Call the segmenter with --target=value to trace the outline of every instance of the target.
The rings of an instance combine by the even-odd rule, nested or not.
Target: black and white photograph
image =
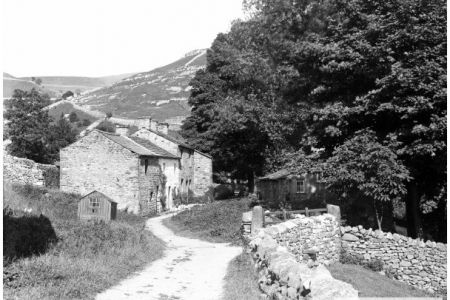
[[[447,299],[447,2],[443,0],[7,0],[2,0],[2,127],[3,280],[2,299],[15,300],[59,299],[132,300],[234,300]]]

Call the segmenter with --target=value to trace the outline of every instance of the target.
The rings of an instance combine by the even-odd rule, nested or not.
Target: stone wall
[[[40,164],[28,159],[15,157],[4,153],[3,160],[3,172],[4,180],[14,183],[21,184],[29,184],[38,186],[59,188],[59,170],[55,165]]]
[[[213,185],[212,176],[212,159],[209,157],[197,151],[194,151],[194,173],[193,188],[194,196],[199,197],[204,197],[208,198],[212,200],[213,195],[212,194],[212,183]]]
[[[60,187],[62,191],[76,193],[84,195],[95,190],[103,193],[118,203],[118,209],[125,209],[131,212],[139,213],[139,199],[140,201],[138,174],[139,160],[137,155],[108,139],[98,132],[93,131],[87,136],[68,146],[60,150],[60,170],[61,174]]]
[[[162,211],[161,199],[164,195],[165,184],[162,180],[161,175],[161,168],[158,162],[158,158],[142,158],[138,161],[140,161],[138,170],[139,174],[139,212],[143,215],[155,214]]]
[[[343,298],[348,299],[358,299],[358,292],[350,284],[334,279],[329,272],[322,264],[314,263],[310,260],[307,264],[302,258],[299,262],[297,255],[291,254],[288,248],[277,242],[280,238],[280,236],[284,236],[284,240],[288,240],[288,233],[299,232],[297,227],[308,226],[312,226],[317,217],[313,218],[308,218],[313,222],[306,221],[304,218],[292,220],[253,232],[249,237],[250,241],[249,246],[253,254],[257,268],[259,272],[259,287],[262,293],[261,299],[310,299],[319,300]],[[325,219],[335,222],[334,216],[326,215],[323,221],[326,224]],[[324,229],[328,226],[324,225]]]
[[[297,226],[289,228],[277,236],[277,242],[282,245],[288,248],[291,253],[293,253],[298,261],[302,261],[309,258],[304,256],[304,252],[309,250],[317,253],[317,261],[326,264],[339,261],[339,257],[341,246],[341,236],[339,223],[333,215],[327,214],[318,216],[308,217],[299,214],[298,218],[291,220]],[[269,231],[274,231],[276,227],[268,228]]]
[[[427,241],[426,243],[420,240],[406,237],[401,235],[382,232],[378,230],[373,231],[372,229],[366,230],[361,226],[356,227],[342,227],[342,249],[351,255],[360,256],[362,260],[367,262],[371,260],[378,259],[383,261],[385,272],[391,273],[395,279],[402,281],[418,288],[434,292],[438,292],[446,289],[447,285],[446,281],[447,275],[446,244],[438,243]]]

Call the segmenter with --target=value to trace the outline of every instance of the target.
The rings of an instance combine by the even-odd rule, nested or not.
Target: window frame
[[[93,198],[89,198],[89,203],[88,207],[90,215],[91,214],[98,214],[98,213],[100,209],[100,199],[97,197],[91,197]]]
[[[306,179],[304,178],[296,178],[296,193],[298,194],[302,194],[306,193]],[[301,186],[300,183],[300,182],[302,182]]]

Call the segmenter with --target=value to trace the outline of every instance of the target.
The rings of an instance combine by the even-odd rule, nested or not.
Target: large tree
[[[12,143],[8,146],[8,150],[13,156],[28,158],[41,163],[46,163],[50,162],[50,157],[47,148],[48,138],[51,121],[47,111],[42,109],[48,104],[48,98],[40,94],[34,88],[30,91],[15,90],[11,99],[5,100],[5,110],[4,117],[8,122],[6,126],[5,137],[10,139]]]
[[[228,34],[219,34],[208,53],[206,70],[197,74],[190,100],[193,110],[183,129],[187,138],[214,155],[216,161],[226,161],[221,165],[241,170],[250,168],[259,172],[279,163],[282,150],[292,152],[302,148],[307,154],[313,147],[322,149],[320,160],[340,164],[349,171],[354,169],[343,153],[345,145],[366,140],[369,131],[371,141],[389,163],[391,174],[405,174],[398,183],[406,188],[405,200],[407,205],[408,232],[412,236],[422,236],[424,220],[428,229],[433,228],[434,238],[445,239],[436,235],[446,220],[446,5],[443,0],[422,1],[418,0],[310,0],[304,1],[250,0],[245,3],[252,15],[248,21],[235,23]],[[368,179],[377,165],[366,165],[364,178]],[[373,191],[371,199],[385,198],[382,192]],[[362,155],[370,158],[369,146]],[[333,181],[335,187],[340,181]]]

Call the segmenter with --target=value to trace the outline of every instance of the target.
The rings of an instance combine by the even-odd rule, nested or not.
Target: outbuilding
[[[102,193],[97,191],[94,191],[80,198],[78,205],[78,218],[81,220],[102,220],[108,222],[108,221],[116,219],[117,211],[117,203]]]
[[[317,201],[321,202],[325,199],[316,199],[320,192],[325,191],[325,186],[322,180],[322,172],[316,171],[306,172],[302,174],[293,173],[285,169],[284,169],[257,179],[256,185],[259,199],[268,206],[273,207],[278,207],[286,204],[296,209],[303,209],[305,205],[312,208],[309,202],[312,200],[313,204]]]

